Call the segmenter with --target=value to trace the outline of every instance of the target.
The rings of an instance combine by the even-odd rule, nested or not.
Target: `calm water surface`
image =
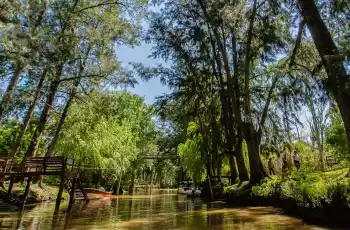
[[[59,230],[64,229],[82,229],[86,230],[93,229],[105,230],[114,229],[164,229],[168,230],[177,229],[198,229],[202,230],[211,229],[227,230],[228,229],[281,229],[285,230],[300,229],[322,229],[317,227],[308,225],[301,220],[296,218],[283,215],[280,210],[270,207],[232,208],[225,204],[220,202],[208,203],[204,202],[200,199],[188,199],[184,196],[174,194],[174,191],[163,190],[155,192],[151,195],[136,195],[130,196],[126,195],[103,200],[92,201],[88,204],[75,204],[69,211],[66,203],[61,204],[61,208],[58,212],[54,212],[54,204],[41,204],[31,208],[27,208],[21,213],[0,213],[0,229],[55,229]]]

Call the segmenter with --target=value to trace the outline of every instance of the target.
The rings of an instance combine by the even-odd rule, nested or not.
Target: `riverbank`
[[[348,169],[343,169],[329,172],[310,172],[306,171],[292,172],[291,175],[283,177],[277,176],[263,180],[261,184],[252,186],[247,182],[225,188],[225,199],[231,204],[243,206],[275,206],[283,209],[286,214],[291,215],[297,215],[310,222],[319,224],[337,226],[350,226],[348,218],[350,214],[350,179],[346,177]]]
[[[30,186],[30,190],[26,201],[26,204],[30,204],[37,203],[55,201],[58,193],[58,186],[44,183],[40,186],[37,184],[33,184]],[[12,195],[19,197],[23,196],[25,189],[25,183],[15,183],[12,190]],[[69,195],[68,193],[64,191],[62,195],[62,199],[66,199],[70,196]],[[3,189],[0,190],[1,194],[5,194],[8,192]],[[5,187],[9,187],[6,184]],[[1,198],[0,201],[1,203]]]

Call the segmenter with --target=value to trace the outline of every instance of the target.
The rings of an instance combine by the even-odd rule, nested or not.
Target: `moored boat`
[[[103,198],[112,196],[112,192],[108,192],[100,190],[101,189],[86,188],[85,190],[89,199],[91,200],[96,199],[101,199]]]
[[[201,191],[198,189],[194,188],[193,183],[192,181],[182,181],[184,182],[180,182],[180,187],[179,185],[178,192],[179,194],[183,194],[189,196],[199,196],[201,195]]]
[[[193,183],[192,181],[184,181],[180,182],[180,185],[178,189],[178,193],[181,194],[188,194],[188,191],[192,191],[192,187]]]

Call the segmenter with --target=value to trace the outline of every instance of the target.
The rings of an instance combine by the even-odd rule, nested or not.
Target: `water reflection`
[[[167,191],[159,191],[151,195],[117,196],[110,199],[92,201],[88,204],[78,203],[68,207],[67,203],[62,204],[60,209],[55,211],[54,204],[44,204],[38,205],[32,208],[26,208],[23,212],[13,213],[0,213],[0,228],[13,229],[55,229],[59,230],[66,229],[154,229],[199,229],[203,230],[210,229],[217,229],[221,230],[232,229],[247,229],[251,230],[258,229],[321,229],[307,225],[299,219],[282,215],[279,210],[271,207],[231,208],[222,202],[205,203],[200,198],[188,199],[184,196],[180,195],[172,194]]]

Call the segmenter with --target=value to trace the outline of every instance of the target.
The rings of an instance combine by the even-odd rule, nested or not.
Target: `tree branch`
[[[101,78],[105,77],[103,75],[93,74],[91,75],[87,75],[83,77],[79,76],[67,78],[61,79],[60,82],[69,81],[78,79],[82,78],[80,79],[92,78],[96,77],[96,78],[100,77]]]
[[[295,57],[298,49],[299,49],[301,42],[302,38],[302,34],[304,27],[306,23],[306,22],[303,18],[300,22],[297,36],[295,46],[293,50],[290,62],[290,67],[292,67],[295,63]]]
[[[262,134],[262,127],[264,126],[267,116],[268,111],[272,96],[273,93],[277,83],[280,77],[277,75],[273,80],[272,84],[269,90],[268,95],[263,111],[259,125],[258,136],[258,141],[260,142]]]
[[[125,7],[125,5],[124,4],[119,2],[120,1],[113,1],[111,2],[108,1],[94,5],[90,5],[92,6],[85,7],[74,12],[72,13],[79,13],[85,10],[94,8],[107,5],[121,5]]]

